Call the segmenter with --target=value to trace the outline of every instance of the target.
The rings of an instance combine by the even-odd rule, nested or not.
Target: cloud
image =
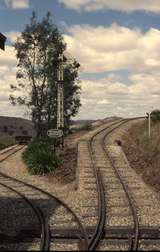
[[[85,25],[81,26],[74,26],[69,29],[69,34],[65,35],[65,39],[68,45],[69,56],[71,54],[76,57],[84,68],[84,72],[93,74],[98,72],[101,77],[101,72],[106,71],[114,71],[105,78],[99,77],[96,80],[83,78],[81,83],[82,91],[81,99],[82,103],[77,119],[102,118],[115,115],[127,117],[143,115],[153,107],[159,109],[160,93],[160,75],[159,71],[160,67],[160,57],[159,53],[160,37],[160,31],[152,28],[148,32],[143,33],[139,30],[122,27],[114,24],[109,27],[94,27]],[[1,102],[0,111],[0,115],[6,115],[23,116],[24,110],[18,107],[13,107],[9,103],[8,99],[10,92],[10,84],[16,84],[16,66],[17,64],[16,53],[13,47],[6,45],[6,51],[1,51],[0,60],[0,98]],[[121,77],[121,71],[122,67],[126,69],[128,73],[128,77],[129,85],[125,83]],[[8,32],[8,36],[12,41],[19,35],[16,31]]]
[[[16,9],[24,9],[29,8],[29,0],[5,0],[6,5],[7,7],[15,10]]]
[[[10,84],[16,84],[16,73],[17,69],[16,66],[17,64],[16,53],[13,47],[7,45],[5,51],[1,51],[0,56],[0,115],[7,116],[20,116],[24,117],[24,108],[16,106],[15,107],[11,105],[9,101],[9,97],[11,93]]]
[[[11,31],[6,33],[5,32],[5,37],[6,35],[7,39],[9,39],[11,43],[17,42],[16,41],[18,37],[19,37],[21,33],[17,31]]]
[[[89,12],[91,11],[108,10],[108,9],[112,10],[129,12],[136,11],[146,11],[158,13],[160,12],[160,1],[158,0],[140,0],[142,1],[136,0],[90,0],[59,0],[59,2],[64,4],[66,8],[71,9],[78,11],[85,11]]]
[[[1,51],[0,58],[0,66],[4,65],[8,64],[7,65],[11,67],[11,66],[15,66],[17,62],[16,55],[16,53],[14,47],[10,46],[6,45],[8,46],[5,46],[5,51]]]
[[[106,117],[115,115],[124,117],[141,116],[145,116],[146,112],[153,110],[151,109],[159,108],[160,92],[160,74],[155,75],[151,74],[131,74],[129,77],[132,82],[129,86],[122,82],[115,82],[115,78],[105,78],[93,81],[94,80],[83,80],[81,84],[82,92],[82,106],[79,114],[77,117],[77,119],[93,119],[95,118],[100,119]]]
[[[109,27],[105,27],[101,26],[96,27],[88,25],[77,25],[70,27],[68,31],[69,33],[64,36],[67,43],[67,47],[70,54],[74,55],[79,61],[83,67],[84,72],[89,73],[98,73],[108,71],[118,70],[123,69],[127,69],[133,71],[147,71],[153,69],[160,69],[160,56],[159,52],[160,40],[160,30],[152,28],[145,33],[143,33],[138,29],[132,29],[114,24]]]

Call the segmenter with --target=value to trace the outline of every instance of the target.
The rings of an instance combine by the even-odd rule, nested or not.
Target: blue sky
[[[143,31],[147,31],[151,27],[160,28],[160,13],[154,13],[150,12],[150,13],[143,11],[136,11],[131,13],[127,13],[122,11],[118,11],[108,10],[104,9],[100,11],[89,12],[77,11],[65,8],[63,4],[58,2],[58,0],[29,0],[29,8],[23,9],[15,9],[7,8],[4,0],[0,0],[0,28],[1,32],[6,32],[11,30],[15,30],[22,31],[25,24],[27,24],[29,20],[33,10],[37,12],[39,17],[43,17],[48,10],[53,14],[54,20],[57,25],[61,26],[61,23],[65,22],[68,26],[76,24],[86,24],[97,25],[95,26],[101,25],[108,26],[115,22],[122,26],[126,26],[131,28],[138,27]],[[62,25],[62,29],[64,28]]]
[[[4,33],[8,38],[5,52],[0,51],[0,98],[1,103],[0,114],[3,115],[24,116],[24,110],[17,107],[13,108],[8,101],[10,83],[15,83],[16,67],[16,59],[14,50],[11,44],[29,22],[32,12],[35,11],[40,19],[45,15],[48,10],[53,14],[53,19],[63,34],[68,46],[67,49],[70,54],[78,59],[81,65],[81,73],[80,73],[82,92],[82,107],[76,119],[86,119],[101,118],[112,115],[129,116],[136,116],[145,114],[150,109],[160,107],[159,101],[160,89],[159,85],[160,77],[160,1],[158,0],[140,0],[142,1],[130,0],[65,0],[0,0],[0,32]]]

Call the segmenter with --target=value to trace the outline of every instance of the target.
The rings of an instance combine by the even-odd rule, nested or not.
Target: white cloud
[[[103,105],[108,104],[109,104],[109,101],[107,99],[103,99],[103,100],[98,101],[98,104],[102,105],[101,104]]]
[[[144,34],[138,30],[132,30],[128,28],[118,26],[114,24],[110,27],[74,26],[70,28],[70,35],[64,35],[68,45],[69,53],[75,56],[80,62],[86,73],[101,73],[102,71],[126,69],[130,73],[129,76],[130,85],[126,85],[116,73],[108,74],[108,78],[100,78],[96,80],[82,80],[82,94],[81,99],[83,105],[77,118],[81,119],[96,118],[102,118],[113,115],[122,116],[135,116],[144,115],[152,107],[159,108],[160,94],[160,76],[159,72],[160,66],[160,56],[159,52],[160,42],[160,31],[156,29],[151,29]],[[10,84],[16,83],[16,68],[17,62],[14,48],[11,46],[6,46],[6,51],[1,51],[0,58],[0,103],[1,101],[0,112],[1,115],[12,115],[17,116],[23,115],[23,110],[18,107],[13,107],[9,103],[8,99],[10,92]],[[14,32],[9,32],[8,37],[13,40],[20,34]]]
[[[59,2],[64,4],[66,8],[72,9],[78,11],[93,11],[106,10],[110,9],[112,10],[129,12],[136,11],[141,11],[139,10],[152,12],[159,13],[160,11],[160,1],[158,0],[59,0]]]
[[[8,66],[16,66],[17,61],[16,58],[16,53],[14,47],[10,46],[5,46],[5,51],[1,51],[0,54],[0,66],[8,64],[6,65]]]
[[[24,9],[29,8],[29,0],[5,0],[5,2],[8,8],[15,9]]]
[[[5,32],[5,37],[6,35],[7,39],[11,40],[9,41],[13,43],[16,42],[18,36],[19,37],[21,33],[17,31],[11,31],[6,33]]]
[[[24,108],[21,108],[17,106],[12,106],[9,101],[9,97],[11,93],[10,84],[16,84],[16,66],[17,64],[16,53],[13,47],[7,45],[5,49],[5,51],[1,51],[0,54],[0,115],[7,116],[24,116]]]
[[[82,106],[79,114],[76,119],[92,119],[96,118],[98,119],[113,115],[125,117],[139,116],[143,116],[149,111],[156,108],[160,107],[159,99],[160,101],[160,74],[155,75],[149,74],[131,74],[129,78],[133,82],[129,86],[121,82],[116,82],[115,84],[115,79],[105,78],[93,81],[94,80],[83,80],[81,85],[82,89]]]
[[[67,43],[68,51],[78,59],[86,73],[101,72],[124,69],[128,69],[132,71],[143,71],[160,68],[160,56],[159,52],[160,44],[160,30],[152,28],[147,32],[143,33],[137,29],[132,29],[114,24],[109,27],[102,27],[104,26],[95,27],[88,25],[78,25],[72,26],[69,30],[69,34],[65,35],[65,39]]]

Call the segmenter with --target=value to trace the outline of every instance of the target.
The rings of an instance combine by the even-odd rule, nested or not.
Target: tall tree
[[[65,44],[62,36],[58,30],[57,26],[52,22],[50,12],[45,16],[41,22],[38,21],[35,13],[33,13],[29,24],[25,28],[21,35],[17,40],[15,44],[15,48],[17,53],[18,64],[17,79],[17,85],[11,85],[12,92],[19,90],[22,94],[18,96],[11,95],[10,99],[13,105],[17,104],[21,105],[25,105],[28,107],[32,117],[32,120],[37,130],[37,135],[40,136],[43,134],[43,129],[45,124],[45,129],[56,127],[57,105],[57,76],[58,60],[59,54],[63,54],[66,49],[66,44]],[[79,64],[74,58],[70,63],[66,57],[64,57],[65,61],[64,74],[64,106],[65,126],[66,128],[71,116],[75,116],[77,113],[80,106],[80,89],[78,75]]]

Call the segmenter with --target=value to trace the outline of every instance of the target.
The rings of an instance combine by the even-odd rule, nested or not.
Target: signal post
[[[57,130],[64,130],[64,90],[63,86],[64,82],[63,63],[63,54],[60,54],[59,57],[59,61],[57,75]],[[63,135],[62,136],[62,147],[64,146],[64,142]]]

